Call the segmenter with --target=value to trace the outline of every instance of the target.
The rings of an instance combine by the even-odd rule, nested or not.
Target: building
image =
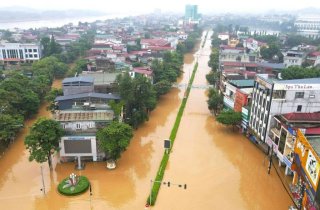
[[[296,136],[296,130],[300,129],[300,130],[306,137],[320,135],[320,112],[312,113],[300,113],[294,112],[274,116],[271,123],[270,131],[267,137],[266,141],[268,145],[273,147],[273,150],[279,160],[279,164],[286,166],[285,175],[292,174],[291,168],[294,156],[294,147]]]
[[[297,132],[297,138],[294,147],[294,159],[292,168],[295,172],[293,182],[294,185],[291,190],[295,201],[301,209],[320,209],[320,188],[319,184],[320,178],[320,136],[306,137],[299,129]]]
[[[54,119],[59,122],[65,131],[65,135],[61,138],[60,145],[60,156],[62,161],[74,160],[72,158],[87,159],[95,161],[102,159],[105,154],[98,149],[96,137],[96,133],[98,129],[106,126],[114,120],[114,113],[108,104],[110,100],[119,101],[120,99],[119,95],[90,92],[87,91],[92,90],[93,84],[93,78],[89,77],[78,77],[81,79],[71,78],[66,78],[62,85],[75,83],[76,84],[66,91],[67,95],[56,97],[55,102],[57,108],[54,115]],[[74,87],[80,88],[76,91]],[[67,85],[66,88],[71,87]]]
[[[185,8],[185,21],[188,23],[199,23],[199,19],[201,18],[199,18],[198,9],[198,5],[186,5]]]
[[[284,59],[283,57],[285,67],[296,66],[301,66],[303,62],[304,62],[306,57],[306,53],[302,51],[298,50],[288,50],[284,55]]]
[[[77,94],[82,93],[89,93],[93,92],[94,88],[94,78],[92,77],[85,76],[81,76],[79,77],[75,77],[65,78],[62,82],[62,87],[64,96]]]
[[[274,122],[272,119],[274,115],[296,112],[315,112],[320,111],[320,78],[289,80],[276,80],[268,77],[268,75],[257,75],[255,79],[252,97],[252,104],[250,112],[249,131],[250,139],[261,144],[266,142],[267,135],[270,131],[270,127],[274,127]]]
[[[17,43],[6,43],[2,42],[1,44],[0,42],[0,61],[1,61],[5,64],[10,64],[27,63],[31,63],[40,59],[41,57],[41,49],[39,44],[25,43],[27,44]]]
[[[294,24],[299,34],[306,37],[315,39],[320,37],[320,16],[319,16],[313,15],[315,16],[301,16],[297,18]]]

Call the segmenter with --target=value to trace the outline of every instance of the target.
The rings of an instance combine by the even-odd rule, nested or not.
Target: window
[[[302,105],[298,105],[297,108],[297,112],[301,112],[302,108]]]
[[[79,123],[76,124],[76,129],[81,129],[81,124]]]
[[[32,52],[32,49],[28,49],[28,52]]]
[[[39,56],[36,54],[33,56],[36,58]]]
[[[33,52],[37,52],[37,49],[33,49]]]
[[[295,94],[295,98],[304,98],[304,92],[296,92]]]
[[[273,93],[273,98],[276,99],[285,99],[286,93],[286,91],[282,90],[275,90]]]

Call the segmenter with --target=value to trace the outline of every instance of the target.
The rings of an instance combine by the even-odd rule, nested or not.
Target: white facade
[[[41,49],[39,44],[31,44],[11,43],[1,43],[0,46],[0,61],[13,61],[32,62],[38,60],[41,58]]]
[[[304,52],[294,51],[287,51],[283,59],[285,67],[296,66],[301,66],[304,61],[306,57],[306,54]]]
[[[314,38],[315,39],[320,37],[320,16],[306,16],[297,18],[294,24],[299,34],[310,38]]]
[[[272,120],[274,115],[296,112],[315,112],[320,111],[320,78],[292,80],[287,80],[271,81],[260,76],[256,76],[252,99],[251,114],[249,124],[249,126],[259,139],[264,142],[266,141],[266,137],[269,132],[272,123],[270,123]]]

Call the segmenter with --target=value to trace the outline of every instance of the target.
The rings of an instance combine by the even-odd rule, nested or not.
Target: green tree
[[[108,104],[114,112],[115,118],[118,122],[120,120],[120,116],[123,109],[123,107],[125,104],[125,102],[123,101],[118,102],[118,103],[114,100],[110,100]]]
[[[119,159],[130,143],[131,138],[132,140],[133,134],[133,130],[128,124],[116,122],[114,121],[108,126],[102,129],[100,129],[97,133],[97,137],[99,145],[100,148],[105,152],[108,159],[115,160]]]
[[[211,111],[216,115],[219,110],[223,107],[223,96],[219,94],[217,90],[210,87],[208,96],[209,98],[207,102],[208,104],[208,109]]]
[[[3,145],[8,145],[11,140],[15,137],[17,132],[23,127],[23,117],[19,115],[15,115],[3,114],[1,112],[0,117],[0,143],[5,144]]]
[[[267,60],[272,60],[275,55],[278,56],[280,63],[283,59],[283,56],[281,52],[279,47],[275,44],[271,44],[271,45],[268,46],[270,47],[262,47],[261,46],[260,53],[262,57],[263,58]]]
[[[48,162],[50,169],[52,169],[52,155],[55,151],[59,151],[59,142],[64,133],[64,131],[58,122],[54,120],[50,119],[43,118],[39,118],[34,124],[31,128],[30,133],[25,139],[25,143],[26,147],[29,151],[30,155],[29,158],[29,162],[34,160],[39,163]]]
[[[172,83],[166,80],[162,80],[154,84],[154,87],[157,94],[157,97],[161,97],[160,96],[165,94],[169,92],[172,86]]]
[[[47,94],[45,98],[45,99],[49,104],[47,108],[47,110],[49,110],[53,113],[56,109],[55,100],[58,96],[62,96],[63,95],[63,91],[62,89],[52,88]]]
[[[219,79],[219,72],[210,71],[210,73],[206,75],[206,78],[207,80],[210,85],[216,85],[216,84]]]
[[[320,70],[316,68],[306,68],[295,66],[291,66],[281,71],[281,75],[282,79],[287,80],[298,79],[309,78],[313,78],[320,77]]]
[[[241,112],[236,112],[232,110],[225,110],[227,111],[222,111],[216,118],[217,121],[222,124],[229,126],[233,126],[233,130],[235,126],[240,124],[242,119],[242,115]]]

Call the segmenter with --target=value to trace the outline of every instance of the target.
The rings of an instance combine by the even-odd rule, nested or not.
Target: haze
[[[71,9],[82,10],[95,10],[110,13],[125,13],[129,14],[146,13],[152,12],[157,8],[165,12],[183,13],[185,4],[197,4],[199,7],[199,12],[206,14],[214,12],[253,13],[284,11],[297,10],[310,7],[320,8],[320,0],[287,0],[283,1],[275,0],[262,1],[252,0],[244,0],[240,1],[236,0],[229,0],[226,2],[216,0],[212,1],[207,0],[189,1],[182,0],[176,1],[168,0],[154,1],[146,0],[126,1],[122,0],[118,1],[94,0],[72,0],[64,1],[66,0],[45,1],[31,0],[27,1],[23,0],[11,0],[9,1],[4,1],[0,4],[2,8],[7,7],[15,8],[16,7],[24,7],[41,10],[67,10]]]

